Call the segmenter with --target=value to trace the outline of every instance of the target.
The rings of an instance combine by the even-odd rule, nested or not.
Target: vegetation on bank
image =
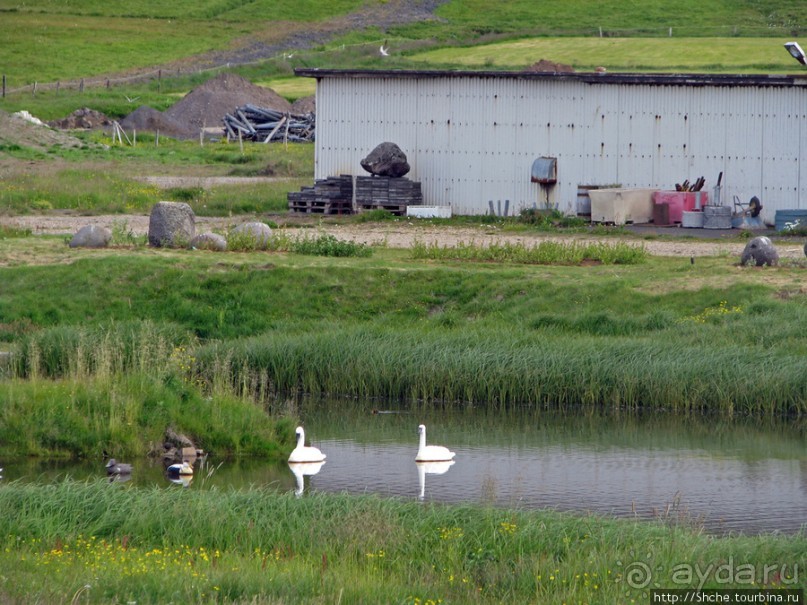
[[[297,255],[291,246],[256,251],[215,254],[176,250],[71,251],[52,241],[48,264],[3,267],[0,274],[9,293],[0,303],[4,321],[0,336],[14,352],[14,380],[74,380],[149,374],[158,382],[170,382],[175,350],[186,350],[189,362],[181,381],[200,401],[212,392],[258,402],[288,392],[428,401],[445,405],[464,402],[496,407],[533,403],[556,406],[581,403],[603,408],[653,408],[760,416],[806,413],[807,390],[807,343],[794,327],[807,321],[803,295],[787,284],[799,282],[802,267],[771,268],[780,285],[768,285],[761,272],[737,267],[735,258],[647,259],[641,264],[606,265],[522,264],[518,255],[497,261],[420,259],[413,251],[375,247],[372,254],[335,255],[343,247],[356,246],[331,238],[311,237]],[[7,252],[25,245],[26,239],[14,238],[1,243]],[[237,438],[222,449],[238,451]],[[467,245],[468,251],[484,252],[486,248]]]
[[[361,496],[311,494],[301,498],[264,488],[244,490],[129,489],[126,484],[64,482],[53,485],[9,484],[0,491],[0,562],[4,577],[0,592],[15,602],[127,602],[330,603],[532,603],[646,603],[651,588],[749,588],[790,589],[802,587],[807,538],[775,536],[712,538],[679,525],[676,517],[651,523],[532,511],[508,510],[477,506],[443,506]]]

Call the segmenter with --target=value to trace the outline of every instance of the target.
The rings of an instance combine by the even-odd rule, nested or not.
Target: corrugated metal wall
[[[412,169],[408,177],[422,183],[425,205],[450,205],[456,214],[482,214],[488,212],[490,202],[509,200],[511,213],[550,201],[566,212],[575,213],[578,186],[589,185],[673,189],[676,182],[705,176],[709,193],[723,171],[722,202],[731,206],[735,195],[744,204],[755,194],[763,201],[763,218],[772,223],[776,209],[807,208],[807,141],[807,91],[806,87],[641,85],[617,83],[592,84],[584,81],[477,76],[475,77],[326,77],[318,80],[316,104],[317,109],[316,178],[345,174],[364,175],[360,162],[379,142],[394,141],[407,155]],[[540,156],[558,157],[558,184],[547,191],[529,180],[532,162]]]

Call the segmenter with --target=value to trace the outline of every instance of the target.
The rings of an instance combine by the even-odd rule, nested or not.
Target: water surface
[[[471,408],[451,411],[396,409],[375,413],[371,405],[310,402],[297,409],[306,430],[307,444],[317,446],[328,456],[324,465],[295,468],[251,459],[219,460],[212,456],[199,465],[189,488],[267,486],[304,495],[316,491],[373,494],[430,502],[479,503],[524,509],[544,508],[643,519],[658,518],[701,526],[713,533],[795,532],[807,524],[807,427],[796,422],[723,421],[698,417],[685,419],[663,414],[593,414],[581,409],[565,413],[543,410],[525,410],[494,413]],[[48,482],[68,475],[77,479],[104,475],[103,460],[79,462],[4,461],[4,481],[16,479]],[[419,423],[426,423],[428,442],[446,446],[457,453],[454,464],[425,466],[415,464]],[[140,459],[130,480],[134,484],[183,488],[168,481],[160,463]]]

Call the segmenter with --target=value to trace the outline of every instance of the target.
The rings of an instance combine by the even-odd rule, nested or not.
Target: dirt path
[[[461,242],[482,245],[507,242],[529,245],[548,240],[554,241],[613,242],[613,237],[597,237],[584,234],[557,235],[533,233],[508,233],[487,224],[476,227],[440,227],[414,220],[403,219],[384,223],[362,224],[319,224],[312,220],[312,227],[297,227],[304,219],[300,217],[277,216],[272,219],[282,225],[285,219],[292,222],[281,227],[292,237],[322,233],[332,234],[339,239],[374,245],[382,244],[392,248],[406,248],[417,242],[450,246]],[[71,235],[83,226],[91,224],[111,228],[124,228],[136,235],[147,235],[149,219],[146,215],[109,215],[93,216],[39,215],[30,216],[0,217],[0,225],[31,229],[34,234],[58,234]],[[746,244],[742,241],[714,242],[694,239],[670,240],[645,239],[639,236],[628,236],[628,241],[643,245],[652,255],[667,256],[711,256],[726,255],[739,257]],[[196,229],[198,233],[209,231],[226,232],[228,228],[240,223],[258,219],[247,217],[222,218],[216,217],[196,217]],[[781,258],[804,259],[803,240],[777,242],[777,249]]]

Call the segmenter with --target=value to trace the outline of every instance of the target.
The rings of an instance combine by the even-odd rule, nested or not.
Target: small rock
[[[778,264],[779,256],[777,251],[771,240],[767,237],[763,236],[758,236],[749,241],[744,250],[741,257],[741,265],[745,265],[752,261],[757,266],[761,266],[765,265],[772,266]]]
[[[74,248],[80,247],[91,248],[104,248],[108,246],[112,237],[111,231],[105,227],[93,225],[86,225],[76,232],[69,243],[69,247]]]
[[[264,223],[260,222],[249,222],[238,225],[232,230],[232,234],[239,238],[243,238],[247,239],[259,249],[265,249],[270,241],[272,231],[270,227]]]
[[[395,143],[385,142],[380,144],[368,154],[369,155],[360,161],[361,166],[367,171],[376,176],[385,176],[395,178],[401,177],[407,174],[410,170],[405,153]]]
[[[150,214],[148,238],[149,244],[156,247],[176,247],[185,246],[195,237],[195,215],[192,209],[186,202],[166,202],[162,201],[155,204]]]
[[[226,251],[227,247],[227,241],[223,236],[210,232],[205,232],[194,237],[190,243],[190,248],[195,249],[218,251]]]

